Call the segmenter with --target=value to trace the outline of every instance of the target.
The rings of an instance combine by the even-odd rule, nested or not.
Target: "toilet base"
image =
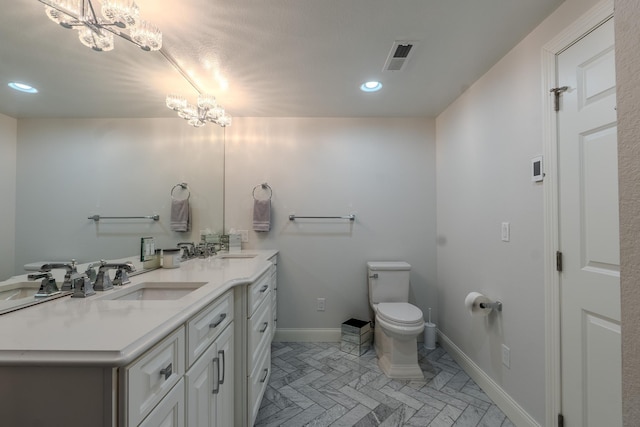
[[[402,340],[393,338],[388,336],[382,331],[380,327],[376,327],[374,344],[378,360],[378,365],[383,372],[388,378],[399,379],[424,379],[424,375],[418,363],[417,344],[417,337],[410,339]]]

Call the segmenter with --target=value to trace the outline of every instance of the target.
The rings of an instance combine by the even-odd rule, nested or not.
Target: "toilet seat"
[[[408,303],[399,303],[381,303],[377,304],[377,314],[378,318],[388,324],[395,325],[399,327],[405,327],[422,326],[424,323],[422,311],[417,307]]]

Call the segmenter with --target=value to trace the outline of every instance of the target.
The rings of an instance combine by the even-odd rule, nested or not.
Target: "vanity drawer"
[[[248,322],[248,369],[250,372],[263,352],[268,352],[272,334],[273,320],[271,313],[271,299],[269,293],[255,313]]]
[[[191,366],[225,328],[229,324],[233,321],[234,314],[233,307],[233,291],[228,291],[187,322],[187,366]]]
[[[262,398],[269,380],[271,372],[270,367],[270,351],[266,352],[263,352],[262,356],[249,378],[248,402],[249,414],[251,423],[248,425],[253,425],[254,423],[261,404]]]
[[[273,286],[272,277],[272,271],[276,267],[272,265],[270,269],[266,272],[255,282],[248,286],[248,304],[247,309],[248,317],[251,317]]]
[[[124,369],[124,393],[126,404],[126,416],[129,426],[137,426],[153,409],[182,377],[185,371],[185,358],[184,354],[185,342],[185,331],[183,326],[174,332],[142,356],[136,361]]]

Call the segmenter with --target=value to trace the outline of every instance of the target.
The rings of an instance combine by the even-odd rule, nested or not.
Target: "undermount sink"
[[[130,286],[124,285],[123,289],[116,289],[100,297],[100,299],[117,300],[141,300],[145,301],[162,300],[177,300],[202,287],[207,282],[145,282]]]
[[[225,259],[249,259],[254,258],[258,255],[254,254],[222,254],[218,255],[218,258]]]
[[[38,291],[40,287],[40,281],[33,281],[31,282],[19,282],[10,284],[0,287],[0,301],[12,301],[22,299],[29,298],[33,299],[35,295]]]

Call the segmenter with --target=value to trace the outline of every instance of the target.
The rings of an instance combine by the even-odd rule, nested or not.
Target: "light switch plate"
[[[503,242],[509,242],[510,240],[510,224],[507,222],[503,222],[501,226],[501,238]]]
[[[502,345],[502,362],[505,367],[510,368],[510,348],[503,344]]]

